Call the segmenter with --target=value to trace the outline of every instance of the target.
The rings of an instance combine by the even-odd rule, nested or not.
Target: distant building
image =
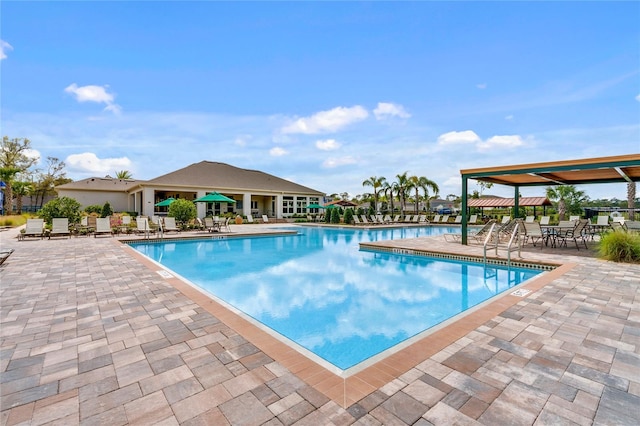
[[[307,213],[306,205],[320,202],[326,194],[321,192],[257,170],[244,169],[218,162],[203,161],[149,180],[127,180],[112,178],[90,178],[58,186],[56,190],[59,196],[66,196],[78,200],[83,207],[97,204],[101,205],[108,201],[114,211],[127,211],[149,216],[166,214],[166,207],[155,207],[155,204],[167,198],[194,200],[215,191],[235,200],[235,203],[196,203],[199,218],[209,214],[219,215],[229,212],[242,215],[252,214],[280,218]]]

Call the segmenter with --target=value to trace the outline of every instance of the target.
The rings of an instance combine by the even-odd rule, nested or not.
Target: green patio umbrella
[[[176,200],[172,197],[171,197],[155,204],[156,207],[167,207]]]
[[[325,207],[316,203],[312,204],[310,204],[305,208],[310,209],[324,209]]]
[[[195,200],[193,201],[196,202],[204,202],[213,203],[218,202],[235,203],[236,201],[217,192],[213,192],[206,195]]]

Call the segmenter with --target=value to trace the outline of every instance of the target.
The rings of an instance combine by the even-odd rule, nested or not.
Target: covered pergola
[[[462,184],[462,244],[467,245],[468,179],[490,183],[510,186],[514,187],[513,207],[516,215],[519,209],[519,187],[611,183],[640,182],[640,153],[616,156],[538,163],[461,170]]]
[[[516,200],[511,198],[486,197],[486,198],[469,199],[467,205],[468,208],[478,208],[482,209],[487,208],[510,208],[514,207]],[[535,207],[541,207],[546,208],[547,206],[551,206],[554,204],[546,197],[519,197],[518,201],[519,207],[533,207],[535,216]]]

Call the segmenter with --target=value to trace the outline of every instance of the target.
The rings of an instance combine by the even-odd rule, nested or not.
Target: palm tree
[[[585,193],[582,191],[578,191],[574,185],[562,185],[555,187],[547,187],[546,194],[549,199],[558,201],[558,205],[557,210],[558,210],[559,220],[564,220],[567,212],[567,201],[574,210],[578,208],[581,202],[585,201]]]
[[[122,170],[120,171],[116,171],[116,178],[119,179],[131,179],[132,177],[132,175],[130,171],[126,170]]]
[[[405,204],[407,196],[408,191],[413,187],[407,176],[408,172],[404,172],[404,173],[396,175],[397,181],[393,184],[395,184],[395,189],[400,201],[401,205],[401,212],[404,216],[405,208]]]
[[[437,184],[429,179],[423,176],[419,177],[413,175],[410,179],[413,184],[415,191],[416,213],[418,213],[419,193],[419,189],[422,189],[424,192],[424,198],[427,204],[426,205],[427,210],[429,210],[429,188],[436,194],[439,192],[439,188]]]
[[[388,203],[389,203],[389,208],[390,212],[394,212],[394,196],[395,186],[394,188],[395,183],[390,184],[389,182],[385,181],[383,184],[382,190],[384,193]]]
[[[33,185],[29,182],[19,181],[15,181],[12,186],[13,194],[16,198],[16,208],[17,214],[21,214],[22,212],[23,203],[22,202],[23,196],[29,195],[33,189]]]
[[[379,199],[379,195],[383,188],[386,182],[386,177],[381,177],[373,176],[368,179],[362,182],[362,186],[373,186],[373,194],[375,206],[376,213],[379,209],[378,203]]]
[[[635,215],[635,209],[636,187],[636,183],[633,181],[627,183],[627,196],[628,216],[629,220],[633,222]]]

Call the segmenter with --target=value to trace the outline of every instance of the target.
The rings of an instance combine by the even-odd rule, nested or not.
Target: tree
[[[373,176],[366,180],[361,184],[364,186],[373,186],[373,194],[375,206],[375,210],[378,211],[379,207],[378,205],[379,197],[380,192],[384,190],[384,186],[386,182],[386,177],[381,177]]]
[[[177,222],[181,222],[185,224],[197,217],[197,210],[195,204],[191,201],[184,199],[177,199],[170,204],[168,208],[168,216],[175,218]]]
[[[36,206],[42,205],[44,198],[48,195],[55,195],[55,186],[70,182],[72,180],[67,178],[64,169],[66,166],[64,162],[55,157],[47,157],[47,162],[46,169],[38,171],[38,180],[34,188]]]
[[[582,206],[588,199],[588,198],[583,191],[578,191],[574,185],[562,185],[555,187],[547,187],[546,192],[547,197],[552,201],[557,200],[558,203],[557,208],[559,220],[565,220],[567,212],[577,214],[581,214],[582,210]]]
[[[416,213],[418,213],[419,189],[422,189],[424,193],[424,198],[426,202],[426,207],[429,211],[429,188],[436,194],[439,192],[439,188],[437,184],[433,181],[425,177],[412,176],[410,179],[412,183],[415,190]]]
[[[481,198],[484,190],[485,189],[490,189],[494,184],[490,182],[480,181],[477,182],[477,183],[480,187],[480,196]]]
[[[120,171],[116,171],[116,173],[115,174],[117,179],[131,179],[132,177],[132,173],[127,170],[122,170]]]
[[[338,207],[331,209],[331,223],[335,224],[339,224],[340,222],[340,212]]]
[[[627,183],[627,196],[628,216],[629,220],[633,221],[635,216],[635,207],[636,187],[636,183],[633,181]]]
[[[101,211],[101,217],[104,218],[111,216],[113,213],[112,207],[111,206],[109,202],[108,201],[104,203],[104,204]]]
[[[17,174],[26,172],[31,167],[38,161],[38,157],[29,156],[31,149],[31,142],[25,138],[13,138],[11,139],[7,136],[3,136],[2,144],[0,148],[0,173],[5,184],[5,188],[4,211],[9,214],[12,212],[13,191],[12,188],[13,181]]]
[[[411,183],[409,180],[408,175],[407,177],[408,172],[404,172],[404,173],[396,175],[397,181],[395,182],[396,188],[396,192],[398,196],[401,206],[401,211],[404,216],[405,210],[405,202],[409,191],[412,187]]]
[[[13,184],[13,193],[16,198],[16,209],[18,215],[22,213],[23,202],[22,201],[23,197],[29,195],[33,190],[33,186],[30,182],[18,181],[14,181]]]
[[[349,208],[347,208],[344,215],[344,223],[347,224],[352,224],[354,220],[353,219],[353,209]]]

